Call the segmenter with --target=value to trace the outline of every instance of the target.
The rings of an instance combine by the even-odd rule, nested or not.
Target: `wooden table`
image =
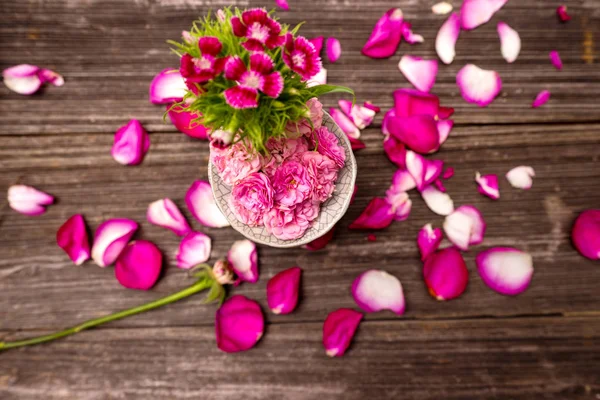
[[[431,213],[416,193],[410,218],[376,234],[377,242],[367,241],[367,233],[345,229],[374,195],[383,195],[395,170],[382,151],[381,116],[362,135],[368,147],[358,153],[358,194],[334,240],[324,251],[260,249],[261,280],[232,290],[258,300],[266,311],[265,284],[274,273],[297,264],[304,269],[303,298],[297,311],[285,317],[266,313],[268,325],[259,346],[242,354],[224,354],[216,348],[213,329],[215,306],[203,306],[201,296],[49,344],[0,353],[0,399],[345,399],[600,399],[600,265],[578,255],[569,242],[571,224],[580,210],[600,207],[600,76],[599,59],[600,5],[597,0],[567,1],[573,20],[561,25],[553,12],[558,3],[545,0],[511,0],[488,25],[461,34],[454,64],[441,66],[434,92],[456,110],[454,132],[437,156],[457,171],[446,185],[456,204],[473,204],[482,210],[489,227],[484,244],[464,254],[471,275],[467,292],[458,300],[437,303],[425,290],[415,238],[419,228],[430,221],[439,227],[443,219]],[[2,0],[0,7],[0,68],[26,62],[51,68],[66,76],[64,88],[49,87],[33,97],[18,96],[0,84],[0,193],[18,180],[54,194],[59,201],[38,219],[19,215],[5,205],[0,212],[0,336],[7,340],[44,333],[167,295],[191,283],[186,273],[173,265],[179,239],[171,232],[146,223],[146,205],[159,198],[173,198],[194,226],[213,237],[212,261],[222,257],[239,234],[230,229],[203,229],[188,213],[182,198],[193,179],[207,179],[207,142],[193,141],[162,121],[164,108],[148,104],[148,83],[160,69],[178,64],[164,40],[178,37],[194,18],[224,5],[273,7],[271,1],[155,0]],[[436,32],[446,17],[431,14],[432,1],[335,0],[311,1],[289,0],[293,11],[280,14],[284,22],[308,21],[302,31],[307,36],[337,36],[344,51],[337,64],[327,64],[330,83],[353,86],[360,101],[369,100],[389,110],[394,89],[409,86],[396,67],[401,53],[433,58]],[[114,278],[112,268],[101,269],[90,263],[76,268],[54,242],[57,228],[73,213],[83,213],[93,230],[107,218],[126,217],[142,222],[139,236],[156,242],[168,260],[164,276],[151,292],[124,290]],[[387,312],[366,315],[347,356],[329,360],[321,345],[322,322],[329,312],[340,307],[356,307],[348,290],[353,279],[367,268],[381,268],[401,278],[409,306],[401,318]],[[516,297],[503,297],[484,286],[476,271],[473,259],[480,249],[498,245],[516,246],[533,254],[535,273],[530,289]],[[402,44],[396,56],[387,60],[370,60],[359,53],[379,15],[397,5],[427,41],[420,45]],[[456,72],[468,61],[500,72],[504,82],[502,94],[490,107],[481,109],[462,101],[455,83]],[[114,131],[131,118],[139,118],[151,134],[152,147],[141,167],[122,167],[109,156]],[[532,165],[537,173],[532,190],[517,190],[501,179],[501,200],[494,202],[478,194],[473,180],[475,172],[504,174],[517,165]],[[502,19],[519,31],[524,45],[516,64],[506,64],[500,54],[496,23]],[[544,88],[552,91],[551,102],[536,111],[529,108],[533,97]],[[559,50],[566,67],[559,73],[547,59],[550,50]],[[333,107],[336,96],[325,99]]]

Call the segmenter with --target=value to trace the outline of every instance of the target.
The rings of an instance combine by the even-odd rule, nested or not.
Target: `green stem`
[[[201,279],[193,285],[178,292],[154,301],[139,306],[102,317],[86,321],[79,325],[54,333],[24,340],[9,342],[0,342],[0,351],[8,349],[38,344],[55,340],[67,336],[72,335],[84,330],[112,321],[120,319],[154,309],[177,301],[192,295],[210,287],[212,283],[210,280]]]

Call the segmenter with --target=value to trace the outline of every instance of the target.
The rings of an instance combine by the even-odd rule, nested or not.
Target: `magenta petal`
[[[46,206],[53,204],[54,200],[54,197],[46,193],[29,186],[23,185],[14,185],[9,187],[7,197],[9,205],[12,209],[22,214],[30,216],[37,216],[46,212]]]
[[[326,247],[329,242],[333,239],[335,231],[335,225],[333,228],[326,233],[320,237],[305,245],[304,248],[305,248],[310,251],[315,251],[320,250]]]
[[[39,76],[40,68],[36,66],[27,64],[23,64],[4,69],[2,73],[4,85],[14,92],[23,95],[31,95],[38,91],[42,84],[42,81]]]
[[[394,54],[400,43],[402,35],[403,13],[399,8],[394,8],[387,11],[379,20],[376,24],[367,42],[362,49],[362,54],[371,58],[386,58],[390,57]]]
[[[412,202],[406,192],[400,191],[398,187],[392,185],[386,192],[386,200],[391,206],[390,211],[394,216],[394,220],[398,221],[402,221],[406,220],[409,216],[412,208]]]
[[[179,236],[183,236],[189,233],[191,229],[189,225],[177,206],[172,200],[166,198],[164,199],[158,200],[150,204],[147,211],[147,220],[151,223],[158,226],[169,229]]]
[[[323,345],[327,355],[331,357],[342,357],[348,348],[363,317],[363,314],[354,310],[345,308],[340,308],[328,314],[323,326]]]
[[[259,304],[255,301],[241,295],[234,295],[224,302],[222,306],[217,310],[215,318],[215,330],[217,346],[222,351],[229,353],[245,351],[255,346],[262,336],[264,331],[264,317]]]
[[[208,140],[209,129],[197,121],[200,116],[200,114],[196,112],[187,111],[187,108],[171,105],[167,105],[167,111],[171,121],[177,130],[193,138],[204,140]]]
[[[186,194],[185,201],[187,206],[190,211],[199,222],[207,227],[218,228],[226,227],[230,225],[228,221],[217,206],[209,181],[197,180],[191,185]]]
[[[444,111],[447,115],[448,113],[445,108],[439,106],[439,99],[436,95],[419,91],[414,89],[405,88],[396,90],[393,94],[394,100],[394,113],[387,118],[400,117],[408,117],[417,115],[430,116],[437,119],[438,117],[444,119],[449,118],[446,116],[442,117],[440,112]]]
[[[407,43],[412,44],[422,43],[424,40],[423,36],[418,34],[413,33],[412,29],[412,25],[408,22],[404,21],[402,25],[402,36]]]
[[[282,93],[284,86],[284,80],[280,72],[276,71],[264,77],[264,86],[262,92],[266,95],[273,98],[277,98]]]
[[[463,0],[462,8],[460,12],[462,30],[470,30],[488,22],[496,12],[502,8],[506,4],[508,0]]]
[[[258,107],[258,92],[256,89],[247,87],[239,86],[235,86],[225,90],[223,94],[224,94],[226,102],[232,107],[238,109],[254,108]]]
[[[427,224],[422,227],[418,234],[417,239],[417,244],[421,254],[421,260],[424,261],[432,254],[437,250],[443,238],[443,234],[441,229],[437,228],[433,229],[431,224]]]
[[[289,10],[289,6],[287,0],[275,0],[275,4],[280,8],[287,11]]]
[[[561,22],[566,22],[570,20],[571,20],[571,16],[568,14],[566,5],[561,5],[557,7],[556,12]]]
[[[241,240],[234,242],[228,253],[227,258],[231,266],[239,278],[240,280],[252,283],[257,282],[259,277],[258,270],[258,257],[256,244],[248,240]]]
[[[68,219],[59,229],[57,232],[57,244],[66,252],[69,257],[76,265],[80,265],[90,258],[90,245],[86,225],[83,216],[80,214],[75,214]]]
[[[92,250],[92,258],[97,265],[101,267],[105,267],[114,263],[138,228],[138,224],[134,221],[127,219],[113,219],[103,222],[96,230]]]
[[[440,160],[427,160],[422,156],[412,151],[407,151],[406,156],[406,169],[413,178],[417,188],[421,191],[427,186],[437,180],[443,169],[443,162]]]
[[[476,172],[475,180],[478,185],[478,192],[492,199],[496,200],[500,198],[500,195],[498,181],[498,177],[496,174],[492,174],[481,176],[479,172]]]
[[[445,179],[450,179],[452,176],[453,178],[454,172],[455,172],[453,167],[447,167],[444,171],[442,175],[442,178]]]
[[[385,310],[389,310],[398,315],[404,314],[406,305],[402,286],[400,282],[396,277],[381,270],[372,269],[363,273],[356,278],[352,284],[351,291],[354,299],[358,306],[366,312],[370,313]]]
[[[437,121],[437,125],[439,140],[439,145],[441,148],[441,146],[447,139],[453,127],[454,123],[452,120],[439,120]]]
[[[356,125],[341,111],[335,108],[330,108],[329,112],[331,116],[336,123],[348,137],[356,139],[360,138],[360,131]]]
[[[403,55],[398,65],[399,69],[409,82],[415,86],[419,90],[425,92],[429,92],[435,83],[438,70],[438,65],[437,60],[425,60],[419,57]]]
[[[394,218],[394,213],[392,213],[392,206],[386,199],[377,197],[372,199],[360,216],[350,225],[349,229],[383,229],[390,225]]]
[[[425,282],[431,296],[440,301],[450,300],[459,297],[465,290],[468,283],[468,271],[461,253],[455,248],[448,248],[434,252],[426,260],[423,269],[423,274]]]
[[[571,239],[575,247],[580,254],[592,260],[600,260],[600,210],[589,209],[582,212],[576,219],[571,232]]]
[[[277,274],[270,279],[267,284],[267,302],[269,307],[274,314],[289,314],[296,308],[298,301],[302,269],[299,267],[292,267]]]
[[[400,168],[405,168],[406,150],[405,145],[394,137],[390,135],[386,135],[383,142],[383,147],[386,154],[390,161],[397,165]]]
[[[551,96],[551,94],[548,90],[544,90],[539,93],[538,94],[532,103],[532,108],[537,108],[542,106],[548,102]]]
[[[359,129],[363,129],[371,125],[372,121],[376,114],[376,111],[371,108],[366,106],[369,104],[365,101],[365,105],[361,106],[355,104],[353,105],[351,101],[342,99],[338,101],[338,105],[343,112],[351,121]]]
[[[200,232],[190,232],[180,241],[179,249],[176,258],[178,267],[184,269],[189,269],[209,261],[212,245],[210,237]]]
[[[518,32],[513,29],[507,24],[503,22],[499,22],[497,25],[497,31],[500,39],[501,45],[501,53],[504,59],[509,63],[513,63],[517,58],[520,52],[521,48],[521,40]]]
[[[399,191],[406,192],[413,189],[417,186],[415,180],[408,170],[398,169],[395,173],[392,179],[392,186],[396,187]]]
[[[455,55],[455,46],[460,34],[460,16],[456,13],[452,13],[445,23],[441,27],[436,36],[435,48],[438,56],[444,64],[449,64],[453,62]]]
[[[178,102],[182,100],[187,91],[187,87],[183,78],[178,70],[167,68],[154,77],[150,85],[149,92],[149,99],[152,104],[166,104],[174,102]]]
[[[552,51],[549,53],[549,57],[554,67],[558,70],[562,70],[563,66],[563,64],[559,54],[558,51]]]
[[[354,152],[362,149],[366,148],[366,144],[359,139],[355,139],[355,138],[350,137],[348,138],[351,144],[351,148]]]
[[[526,290],[530,283],[534,272],[532,258],[530,254],[521,251],[513,248],[503,247],[496,247],[479,253],[476,258],[476,262],[479,274],[486,285],[495,291],[504,295],[513,296],[521,293]]]
[[[451,214],[454,210],[454,205],[453,201],[449,195],[439,190],[434,185],[430,185],[421,190],[421,195],[426,204],[431,211],[439,215],[445,216]]]
[[[226,63],[224,70],[224,74],[227,79],[236,81],[240,80],[242,76],[247,70],[246,65],[240,57],[235,56],[229,58]],[[232,20],[233,23],[233,17]]]
[[[148,290],[153,287],[159,278],[162,267],[162,255],[158,248],[151,242],[143,240],[134,241],[125,247],[117,259],[115,266],[115,276],[121,285],[127,288],[142,290]]]
[[[464,205],[459,207],[452,213],[446,217],[443,226],[446,235],[450,241],[460,249],[466,251],[470,245],[480,244],[483,240],[486,228],[486,224],[480,211],[473,206],[468,205]]]
[[[533,168],[529,166],[519,166],[512,169],[506,174],[506,178],[513,187],[522,189],[527,190],[531,188],[533,183],[532,179],[535,175],[535,172]]]
[[[329,37],[326,42],[326,50],[327,56],[330,62],[334,63],[340,58],[341,54],[341,45],[338,39],[337,39],[333,37]]]
[[[437,124],[433,117],[426,115],[415,115],[408,117],[390,117],[387,126],[390,134],[410,148],[415,151],[422,154],[426,154],[438,151],[440,142]]]
[[[137,165],[141,163],[150,146],[150,141],[149,136],[138,120],[132,119],[125,125],[121,127],[115,132],[114,139],[114,143],[111,150],[112,157],[119,163],[125,165]]]
[[[38,71],[38,75],[42,83],[49,83],[55,86],[59,87],[64,85],[64,78],[59,74],[49,69],[41,69]]]
[[[312,43],[314,47],[317,54],[318,55],[320,55],[323,45],[324,41],[324,37],[322,36],[317,37],[312,39],[309,39],[310,43]]]
[[[502,89],[502,81],[499,75],[496,71],[482,69],[473,64],[467,64],[457,73],[456,81],[462,96],[467,102],[476,104],[481,107],[485,107],[491,103],[498,95]]]

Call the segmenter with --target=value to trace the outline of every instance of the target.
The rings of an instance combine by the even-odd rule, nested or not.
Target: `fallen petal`
[[[366,144],[359,139],[355,139],[355,138],[350,137],[348,138],[351,144],[351,148],[353,151],[357,151],[366,148]]]
[[[377,238],[375,234],[371,234],[367,235],[367,240],[370,242],[374,242],[378,239]]]
[[[451,247],[437,251],[429,256],[424,263],[423,272],[425,282],[431,296],[440,301],[450,300],[459,297],[466,289],[468,282],[468,271],[461,253],[455,248]]]
[[[313,45],[318,56],[319,55],[320,55],[323,45],[324,41],[324,37],[322,36],[320,36],[309,40]]]
[[[486,224],[480,211],[473,206],[468,205],[464,205],[459,207],[452,213],[446,217],[443,226],[446,235],[451,242],[460,249],[466,251],[470,245],[480,244],[483,240],[486,228]]]
[[[437,228],[433,229],[430,223],[422,227],[418,234],[417,239],[417,244],[420,251],[421,256],[421,260],[424,261],[432,254],[437,250],[443,238],[443,234],[441,229]]]
[[[532,103],[532,108],[537,108],[542,106],[548,102],[551,96],[551,95],[550,91],[546,90],[544,90],[539,93],[538,94]]]
[[[325,68],[321,67],[320,71],[317,74],[310,78],[307,82],[307,87],[311,87],[319,85],[323,85],[327,83],[327,71]]]
[[[576,219],[571,232],[571,239],[575,247],[580,254],[592,260],[600,260],[600,210],[589,209],[582,212]]]
[[[392,206],[385,198],[374,197],[362,213],[349,227],[349,229],[383,229],[389,226],[394,219],[394,214],[392,211]]]
[[[64,78],[59,74],[49,69],[41,69],[38,71],[38,75],[42,83],[49,83],[55,86],[59,87],[64,85]]]
[[[27,64],[21,64],[5,69],[2,74],[4,83],[7,88],[16,93],[23,95],[31,95],[38,91],[42,84],[42,81],[38,74],[40,68],[36,66]]]
[[[438,65],[437,60],[424,60],[419,57],[403,55],[398,65],[399,69],[409,82],[415,86],[419,90],[425,92],[429,92],[433,86],[434,86],[438,70]]]
[[[363,314],[354,310],[345,308],[340,308],[328,314],[323,326],[323,345],[328,356],[333,357],[340,357],[344,355],[350,344],[363,317]]]
[[[479,172],[476,172],[475,180],[478,185],[478,192],[492,199],[497,200],[500,198],[499,188],[498,181],[498,177],[496,174],[492,174],[481,176]]]
[[[447,167],[443,173],[442,176],[443,179],[450,179],[452,176],[453,178],[454,172],[455,172],[453,167]]]
[[[22,214],[30,216],[37,216],[46,212],[46,206],[50,205],[54,203],[54,197],[46,193],[29,186],[23,185],[14,185],[9,187],[7,198],[9,205],[12,209]]]
[[[391,205],[390,211],[394,216],[394,220],[398,221],[402,221],[406,220],[409,216],[412,208],[412,202],[406,192],[400,190],[396,187],[392,185],[386,193],[386,198],[387,202]]]
[[[320,237],[305,245],[304,248],[310,251],[316,251],[325,248],[329,242],[333,239],[335,231],[335,225],[333,228],[326,233]]]
[[[189,210],[199,222],[205,226],[215,228],[220,228],[230,226],[229,222],[219,209],[217,205],[209,182],[200,180],[197,180],[191,185],[186,194],[185,201]]]
[[[532,179],[535,175],[535,172],[533,168],[529,166],[520,166],[512,169],[506,174],[506,178],[513,187],[526,190],[531,188],[533,183]]]
[[[402,286],[399,280],[394,276],[382,270],[371,269],[358,276],[353,282],[351,290],[354,299],[358,306],[366,312],[370,313],[385,310],[389,310],[398,315],[404,314],[406,305]]]
[[[121,127],[115,132],[114,139],[114,143],[111,150],[112,157],[119,163],[125,165],[137,165],[141,163],[150,146],[150,140],[149,135],[138,120],[132,119],[125,125]]]
[[[229,353],[245,351],[255,346],[262,336],[264,331],[264,317],[259,304],[255,301],[241,295],[234,295],[224,302],[221,307],[217,310],[215,318],[215,330],[217,346],[220,350]]]
[[[496,12],[502,8],[506,4],[508,0],[464,0],[460,12],[462,29],[467,30],[471,30],[479,26],[488,22]]]
[[[563,66],[563,64],[559,54],[558,51],[552,51],[549,53],[549,57],[554,67],[558,70],[562,70]]]
[[[115,276],[121,285],[127,288],[142,290],[148,290],[153,287],[159,278],[162,267],[162,255],[158,248],[151,242],[142,240],[132,242],[124,248],[122,252],[116,260],[115,269]]]
[[[571,20],[571,16],[567,13],[567,6],[565,5],[561,5],[557,7],[556,12],[561,22],[566,22],[570,20]]]
[[[329,113],[333,119],[346,135],[350,138],[358,139],[360,136],[360,131],[358,127],[341,111],[335,108],[330,108]]]
[[[147,220],[151,223],[158,226],[169,229],[179,236],[187,235],[192,230],[177,206],[172,200],[166,198],[164,199],[158,200],[150,204],[147,211]]]
[[[154,77],[150,85],[149,92],[149,99],[152,104],[166,104],[181,101],[186,93],[187,87],[184,80],[179,71],[176,69],[167,68]]]
[[[390,161],[397,165],[400,168],[404,169],[406,165],[405,163],[406,155],[406,149],[405,145],[394,137],[390,135],[386,135],[383,142],[383,147],[386,154]]]
[[[433,185],[429,185],[421,192],[421,196],[431,211],[439,215],[445,216],[451,214],[454,210],[454,205],[452,200],[449,195],[440,191]]]
[[[432,8],[432,12],[437,15],[444,15],[449,13],[453,10],[453,6],[449,3],[444,1],[445,2],[440,2],[433,5]]]
[[[280,8],[283,10],[288,11],[289,11],[289,6],[287,0],[275,0],[275,4]]]
[[[296,308],[298,301],[302,269],[299,267],[292,267],[277,274],[270,279],[267,284],[267,302],[269,307],[274,314],[289,314]]]
[[[410,172],[406,170],[398,169],[395,173],[392,179],[392,184],[397,190],[402,192],[406,192],[413,189],[417,187],[417,184],[414,179]]]
[[[231,266],[241,281],[245,281],[251,283],[257,282],[259,277],[258,270],[258,257],[256,244],[247,239],[243,240],[235,241],[232,246],[227,255],[227,258]]]
[[[200,114],[196,112],[187,111],[187,108],[171,104],[167,106],[167,112],[171,121],[177,130],[193,138],[205,140],[208,140],[209,134],[209,129],[198,122]]]
[[[456,81],[462,96],[467,102],[476,104],[481,107],[485,107],[491,103],[498,95],[502,88],[502,81],[499,75],[496,71],[482,69],[473,64],[467,64],[457,73]]]
[[[516,249],[507,247],[496,247],[479,253],[476,258],[476,263],[479,274],[485,284],[492,289],[497,292],[504,295],[513,296],[521,293],[526,290],[531,281],[534,270],[531,255]]]
[[[441,116],[442,112],[448,114],[451,109],[445,109],[444,107],[440,107],[438,96],[434,95],[434,94],[422,92],[411,88],[404,88],[393,91],[394,103],[394,112],[389,114],[388,118],[400,117],[423,116],[429,116],[435,119],[445,119],[449,116]]]
[[[521,40],[519,35],[517,31],[513,29],[507,24],[503,22],[499,22],[497,25],[497,31],[500,39],[501,45],[501,53],[504,59],[509,63],[513,63],[517,58],[520,52],[521,48]]]
[[[421,190],[435,181],[441,175],[443,168],[443,162],[440,160],[427,160],[422,156],[410,150],[406,152],[406,169],[413,178],[418,190]]]
[[[437,123],[437,127],[439,139],[439,145],[441,148],[441,146],[447,139],[453,127],[454,123],[452,120],[449,120],[445,119],[447,120],[438,120]]]
[[[452,13],[445,23],[441,27],[436,37],[435,48],[438,56],[444,64],[449,64],[453,62],[455,55],[455,46],[460,34],[460,18],[458,14]]]
[[[57,231],[57,245],[64,250],[72,261],[77,265],[80,265],[90,258],[90,247],[86,224],[82,215],[80,214],[75,214],[68,219]]]
[[[422,43],[424,40],[423,36],[418,34],[413,33],[412,29],[412,25],[408,22],[404,21],[402,25],[402,36],[407,43],[412,44]]]
[[[365,105],[361,106],[354,104],[353,106],[352,101],[342,99],[338,101],[338,105],[343,112],[352,122],[358,129],[364,129],[369,126],[372,122],[377,112],[370,107],[366,101]]]
[[[423,154],[428,154],[437,151],[439,148],[440,139],[437,124],[434,118],[428,115],[414,115],[409,117],[396,117],[392,116],[388,118],[387,129],[394,137],[416,152]]]
[[[403,15],[402,11],[398,8],[392,8],[385,13],[378,21],[374,27],[372,32],[366,44],[362,49],[362,54],[371,58],[386,58],[390,57],[394,54],[400,43],[402,35]]]
[[[112,219],[104,222],[96,229],[92,251],[92,258],[97,265],[101,267],[105,267],[114,263],[128,243],[131,238],[138,228],[138,224],[134,221],[127,219]]]
[[[184,269],[190,269],[206,262],[209,260],[212,247],[212,243],[210,237],[203,233],[199,232],[189,232],[182,240],[180,243],[178,252],[176,258],[178,267]]]
[[[444,193],[448,192],[444,185],[441,179],[438,179],[434,181],[434,184],[438,190]]]
[[[341,45],[338,39],[331,37],[329,37],[326,42],[326,50],[327,56],[330,62],[334,63],[340,58],[341,54]]]

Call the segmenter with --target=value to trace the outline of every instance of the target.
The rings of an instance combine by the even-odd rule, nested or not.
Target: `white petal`
[[[424,189],[421,193],[422,198],[430,209],[430,210],[439,215],[445,216],[451,214],[454,210],[454,205],[452,200],[448,194],[440,191],[434,186],[430,185]]]
[[[502,88],[502,81],[499,75],[496,71],[489,70],[485,70],[473,64],[467,64],[458,72],[456,79],[458,85],[462,96],[467,102],[476,104],[481,107],[489,105],[498,95]]]
[[[437,34],[435,46],[438,57],[446,64],[450,64],[454,60],[455,54],[455,45],[458,39],[460,32],[460,17],[454,12],[441,27]]]
[[[432,7],[432,12],[437,15],[444,15],[449,13],[453,10],[453,6],[449,3],[444,1],[434,4]]]
[[[418,90],[425,92],[429,92],[435,83],[438,70],[438,65],[437,60],[424,60],[421,58],[408,55],[404,55],[401,59],[398,65],[399,69],[409,82],[413,84]]]
[[[532,177],[536,176],[533,168],[529,166],[520,166],[512,169],[506,174],[506,178],[513,187],[526,190],[531,188],[533,183]]]
[[[501,52],[504,59],[509,63],[513,63],[517,58],[520,52],[521,48],[521,40],[519,35],[517,31],[513,29],[507,24],[503,22],[499,22],[497,26],[497,31],[499,35],[501,43]]]

